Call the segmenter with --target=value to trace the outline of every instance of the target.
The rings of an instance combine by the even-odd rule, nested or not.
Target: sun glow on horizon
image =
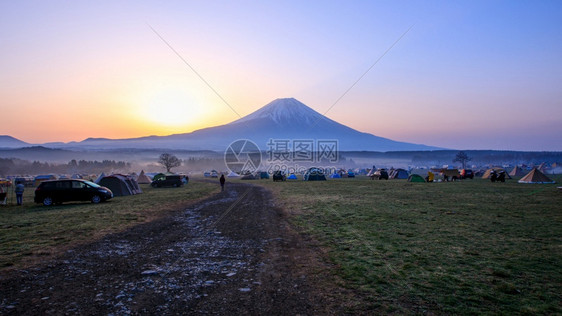
[[[201,119],[204,113],[200,104],[187,93],[183,91],[175,89],[165,89],[154,92],[149,96],[139,105],[137,114],[141,120],[153,123],[160,126],[174,129],[187,126]]]

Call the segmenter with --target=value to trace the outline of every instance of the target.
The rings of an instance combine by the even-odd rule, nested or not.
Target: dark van
[[[165,178],[161,178],[152,182],[151,186],[155,188],[158,187],[158,188],[163,187],[180,187],[184,184],[182,180],[180,175],[166,175]]]
[[[113,194],[110,189],[89,181],[78,179],[65,179],[63,180],[56,180],[44,181],[36,188],[34,199],[35,203],[42,203],[46,206],[71,201],[90,201],[93,203],[103,202],[112,198]]]

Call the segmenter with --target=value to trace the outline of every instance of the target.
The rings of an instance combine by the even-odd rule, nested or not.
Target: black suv
[[[184,184],[182,180],[180,175],[165,175],[167,176],[163,179],[159,179],[152,182],[151,185],[153,187],[180,187]]]
[[[37,203],[42,203],[46,206],[71,201],[90,201],[93,203],[97,203],[105,201],[112,198],[113,194],[110,189],[89,181],[78,179],[66,179],[62,180],[51,180],[41,182],[35,191],[34,201]]]

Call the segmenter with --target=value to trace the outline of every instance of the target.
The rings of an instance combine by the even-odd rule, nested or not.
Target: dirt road
[[[121,233],[110,235],[97,242],[68,251],[63,256],[32,268],[0,274],[0,314],[36,315],[41,314],[199,314],[340,314],[344,312],[345,291],[336,286],[330,274],[332,267],[325,263],[313,242],[295,232],[287,222],[283,210],[275,206],[271,193],[260,187],[242,184],[229,184],[226,191],[164,218],[140,225]]]

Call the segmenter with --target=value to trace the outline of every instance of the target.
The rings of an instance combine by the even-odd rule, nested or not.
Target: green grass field
[[[357,309],[383,314],[391,313],[404,314],[562,314],[562,192],[553,185],[528,185],[509,180],[505,183],[493,183],[479,179],[445,183],[409,183],[404,180],[374,181],[364,178],[331,180],[323,182],[290,181],[286,182],[227,180],[262,185],[272,190],[290,214],[293,222],[322,243],[345,286],[358,292],[363,299]],[[45,207],[32,203],[33,189],[25,192],[24,206],[0,206],[0,269],[25,266],[82,242],[86,242],[162,215],[183,205],[218,191],[218,184],[192,181],[187,187],[176,189],[153,189],[143,185],[144,194],[115,198],[109,202],[95,205],[88,203],[68,203],[61,206]],[[562,177],[555,177],[559,184]]]
[[[24,201],[23,206],[15,206],[15,197],[6,205],[0,205],[0,270],[10,267],[23,267],[38,261],[47,256],[55,255],[63,250],[83,242],[89,242],[109,233],[121,231],[131,226],[163,215],[178,208],[219,191],[218,184],[205,183],[192,181],[187,185],[180,188],[152,188],[148,185],[140,185],[144,192],[138,195],[121,197],[115,197],[107,202],[98,204],[94,204],[87,202],[69,202],[59,206],[46,207],[33,202],[34,188],[27,188],[24,194]]]
[[[338,267],[338,272],[347,286],[370,298],[358,308],[382,313],[415,314],[421,313],[458,314],[562,314],[562,192],[555,185],[519,184],[514,180],[503,183],[493,183],[479,179],[445,183],[409,183],[404,180],[371,180],[364,178],[311,182],[300,181],[277,183],[261,181],[257,182],[273,190],[293,216],[294,222],[316,238],[327,248],[330,258]],[[559,184],[562,179],[554,177]]]

